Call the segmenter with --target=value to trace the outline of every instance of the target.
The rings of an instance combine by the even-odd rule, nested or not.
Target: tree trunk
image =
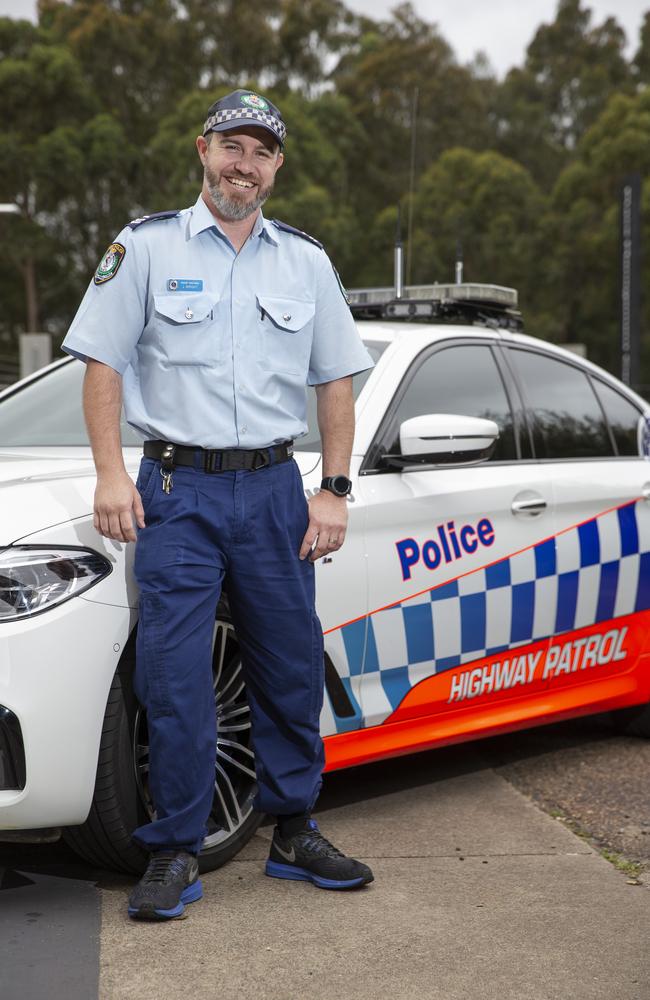
[[[26,260],[23,266],[23,270],[26,300],[26,332],[40,332],[38,312],[38,302],[35,265],[33,257],[29,256]]]

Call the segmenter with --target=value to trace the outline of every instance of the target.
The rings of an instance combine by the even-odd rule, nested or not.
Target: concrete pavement
[[[149,996],[167,1000],[213,1000],[224,997],[261,1000],[543,1000],[644,1000],[650,996],[650,893],[645,886],[633,886],[589,846],[527,800],[482,760],[479,745],[399,759],[328,777],[317,816],[324,834],[344,850],[372,864],[376,883],[356,893],[323,892],[303,883],[280,882],[262,875],[272,828],[264,826],[236,860],[203,878],[205,899],[187,908],[187,919],[162,925],[134,924],[125,918],[125,898],[130,882],[116,878],[103,882],[99,997],[103,1000],[127,1000]]]
[[[90,1000],[97,996],[99,940],[100,934],[100,897],[94,886],[86,880],[32,872],[26,874],[0,867],[0,1000]]]

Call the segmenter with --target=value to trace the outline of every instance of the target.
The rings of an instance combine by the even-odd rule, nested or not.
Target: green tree
[[[413,275],[415,283],[424,283],[452,281],[457,240],[462,243],[466,280],[501,284],[519,288],[524,308],[535,308],[536,232],[540,216],[544,209],[544,199],[530,174],[520,165],[492,151],[480,152],[458,148],[446,151],[422,176],[415,196],[414,217]]]
[[[528,47],[524,66],[510,71],[495,98],[495,118],[499,150],[524,164],[547,189],[551,187],[561,169],[570,159],[580,138],[596,119],[613,93],[633,90],[633,79],[624,54],[625,34],[614,18],[607,18],[602,25],[592,26],[592,13],[578,0],[559,0],[556,17],[553,23],[540,26]]]
[[[585,135],[578,146],[577,159],[564,170],[556,183],[551,200],[551,210],[544,227],[544,241],[555,249],[547,263],[546,277],[548,294],[554,312],[563,328],[563,339],[585,341],[594,360],[615,372],[619,371],[620,283],[619,210],[621,185],[626,175],[637,172],[646,178],[650,175],[650,90],[645,90],[633,97],[621,94],[613,97],[595,124]],[[648,347],[650,304],[645,297],[643,322],[643,383],[650,384],[650,354]],[[646,248],[650,240],[650,187],[646,180],[642,208],[642,240]],[[646,252],[643,257],[643,288],[650,282],[650,261]]]
[[[196,71],[194,86],[218,87],[225,86],[225,92],[244,85],[247,80],[264,77],[268,66],[274,66],[277,56],[277,41],[276,26],[281,16],[281,0],[267,0],[263,6],[253,0],[186,0],[184,6],[192,33],[191,43],[184,56]]]
[[[650,82],[650,11],[646,11],[640,30],[639,44],[632,63],[632,71],[637,81],[643,85],[647,86]]]
[[[286,90],[290,87],[313,94],[320,90],[331,69],[355,43],[358,32],[358,18],[339,0],[281,0],[280,15],[273,60],[267,61],[266,72],[272,72],[274,87]]]
[[[45,313],[50,314],[49,291],[67,283],[67,272],[62,255],[57,202],[49,196],[55,186],[60,197],[65,187],[67,195],[76,196],[79,191],[78,159],[72,149],[62,155],[60,143],[73,138],[76,131],[96,110],[96,104],[86,85],[81,67],[64,46],[48,44],[47,34],[25,22],[13,22],[3,17],[0,21],[0,49],[4,56],[0,64],[0,91],[3,95],[3,130],[0,136],[0,201],[18,204],[20,216],[3,217],[1,225],[9,262],[14,276],[14,290],[20,282],[24,290],[24,305],[20,304],[14,291],[6,305],[5,329],[41,330]],[[56,148],[60,176],[54,172],[51,160]],[[39,289],[45,291],[44,312],[39,309]],[[59,136],[59,145],[53,138]],[[47,280],[40,279],[47,273]]]
[[[372,217],[379,206],[393,204],[408,191],[410,177],[412,124],[417,128],[416,173],[439,156],[446,147],[459,144],[480,148],[490,141],[491,131],[488,117],[489,101],[493,80],[473,77],[471,71],[458,64],[450,47],[433,26],[419,18],[410,4],[402,4],[393,11],[391,20],[377,24],[369,21],[361,22],[362,34],[356,50],[343,57],[332,75],[338,91],[346,97],[371,141],[356,185],[354,204],[364,217]]]
[[[120,0],[108,4],[100,0],[39,0],[40,22],[56,43],[66,46],[81,67],[89,91],[104,110],[116,117],[132,142],[145,142],[155,132],[158,118],[169,111],[182,94],[197,84],[201,68],[193,56],[197,29],[188,17],[179,17],[180,5],[174,0]]]

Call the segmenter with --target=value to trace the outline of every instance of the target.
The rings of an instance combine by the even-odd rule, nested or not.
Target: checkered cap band
[[[281,144],[285,141],[286,133],[286,127],[280,119],[268,113],[258,109],[246,107],[246,108],[220,110],[209,116],[204,125],[203,133],[204,135],[213,129],[215,125],[220,125],[226,122],[231,122],[235,123],[239,120],[254,120],[267,127],[276,135]]]

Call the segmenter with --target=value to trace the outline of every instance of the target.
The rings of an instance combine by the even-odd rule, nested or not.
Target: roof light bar
[[[401,303],[416,300],[420,303],[426,301],[439,303],[450,302],[463,302],[497,306],[508,309],[516,309],[518,305],[518,294],[516,289],[496,285],[475,283],[437,284],[404,286],[400,298]],[[348,290],[350,306],[374,305],[378,306],[394,302],[396,296],[394,287],[384,287],[380,288],[361,288]]]
[[[373,320],[379,319],[415,321],[435,320],[446,323],[465,323],[497,329],[520,331],[523,327],[522,315],[517,308],[518,296],[516,289],[495,285],[469,283],[454,284],[436,284],[425,286],[405,286],[400,297],[395,294],[395,288],[367,288],[353,289],[348,292],[351,311],[356,319]]]

